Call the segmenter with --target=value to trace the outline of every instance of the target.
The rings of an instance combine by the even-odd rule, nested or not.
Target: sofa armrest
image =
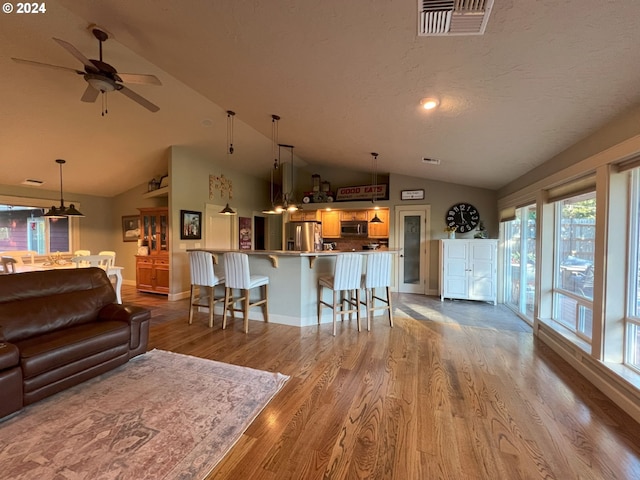
[[[6,342],[0,342],[0,371],[18,366],[20,358],[19,353],[18,347],[16,345]]]
[[[114,304],[105,305],[98,313],[98,321],[110,320],[127,322],[130,326],[131,333],[129,358],[146,352],[148,342],[151,313],[149,309],[142,307],[131,305]]]

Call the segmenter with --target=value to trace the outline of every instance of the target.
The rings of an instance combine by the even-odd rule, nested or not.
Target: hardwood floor
[[[195,314],[193,326],[187,325],[188,301],[168,302],[161,295],[139,294],[126,285],[123,290],[124,302],[143,304],[154,310],[149,349],[157,348],[290,375],[290,379],[207,479],[445,479],[559,479],[640,479],[640,426],[541,342],[533,338],[530,328],[503,306],[461,301],[449,301],[409,294],[394,295],[395,327],[390,329],[386,317],[375,317],[371,332],[357,332],[355,321],[339,323],[337,337],[331,335],[332,324],[301,328],[251,321],[248,334],[244,334],[239,318],[222,331],[220,317],[216,315],[214,329],[208,329],[206,313]]]

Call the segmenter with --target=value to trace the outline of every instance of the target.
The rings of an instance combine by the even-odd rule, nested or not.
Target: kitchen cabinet
[[[378,218],[384,223],[369,223],[368,228],[368,238],[389,238],[389,209],[379,209],[377,210],[368,210],[368,221],[371,222],[371,221],[377,213]]]
[[[322,239],[340,238],[341,234],[340,229],[340,211],[321,211],[322,235]]]
[[[487,239],[448,239],[440,241],[440,282],[441,300],[447,298],[486,301],[496,304],[497,298],[497,240]]]
[[[290,213],[290,221],[313,221],[318,220],[316,211],[311,211],[299,210],[294,212]]]
[[[139,208],[140,214],[140,239],[142,244],[149,247],[149,255],[136,255],[136,290],[147,292],[169,294],[169,276],[170,272],[169,253],[168,207],[154,207],[152,208]]]
[[[340,212],[340,219],[343,221],[368,221],[368,210],[345,210]]]

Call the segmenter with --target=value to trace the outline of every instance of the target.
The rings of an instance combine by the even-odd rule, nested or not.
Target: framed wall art
[[[122,216],[122,228],[123,242],[133,242],[138,240],[140,235],[140,219],[139,215],[129,215],[127,216]]]
[[[202,213],[197,211],[180,210],[180,239],[201,239]]]

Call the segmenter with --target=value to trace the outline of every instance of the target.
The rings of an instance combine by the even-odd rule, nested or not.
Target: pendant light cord
[[[233,140],[234,120],[235,112],[228,110],[227,113],[227,136],[228,154],[234,154]]]

